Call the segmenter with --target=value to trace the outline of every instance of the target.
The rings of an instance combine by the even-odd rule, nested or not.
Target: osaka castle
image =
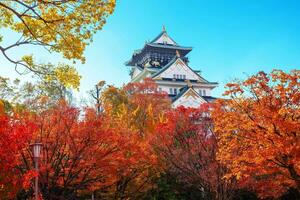
[[[211,91],[219,84],[216,82],[210,82],[201,76],[200,71],[194,70],[189,66],[189,59],[187,56],[192,49],[191,47],[182,46],[175,42],[168,34],[164,26],[162,32],[150,42],[146,42],[142,49],[136,50],[133,54],[131,58],[126,64],[130,69],[131,82],[141,82],[145,78],[151,78],[158,84],[158,90],[166,92],[172,101],[172,105],[174,108],[180,106],[191,107],[195,108],[200,106],[200,104],[207,102],[211,102],[215,100],[215,98],[211,96]]]

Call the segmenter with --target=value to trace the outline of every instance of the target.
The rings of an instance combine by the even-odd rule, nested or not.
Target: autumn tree
[[[40,141],[43,145],[42,156],[40,162],[40,169],[39,173],[40,189],[43,198],[48,199],[72,199],[89,194],[96,189],[98,190],[111,185],[115,182],[116,166],[116,162],[121,155],[119,149],[122,149],[123,140],[107,130],[102,129],[103,119],[97,116],[95,110],[88,108],[80,118],[80,110],[67,104],[65,101],[60,101],[58,104],[39,113],[32,117],[38,129],[32,136],[31,141]],[[21,158],[18,168],[23,175],[32,168],[33,162],[30,148],[27,146],[20,154]],[[21,198],[30,197],[33,192],[32,187],[19,191],[18,195]]]
[[[152,147],[151,142],[156,126],[163,118],[164,113],[170,108],[170,103],[169,99],[165,93],[158,92],[156,83],[149,79],[145,79],[144,82],[138,83],[131,83],[122,88],[118,88],[111,86],[106,89],[102,94],[103,106],[104,110],[103,114],[108,130],[121,136],[125,143],[122,150],[124,155],[123,162],[120,162],[117,172],[117,176],[118,178],[115,184],[110,188],[111,198],[118,199],[127,199],[125,198],[140,199],[142,196],[144,191],[148,190],[152,185],[152,178],[158,176],[160,171],[160,163]]]
[[[117,88],[112,86],[107,88],[103,93],[102,97],[104,106],[103,108],[106,112],[106,115],[114,117],[117,119],[122,117],[127,124],[126,126],[135,131],[142,136],[145,136],[153,132],[157,122],[162,119],[163,113],[170,109],[170,100],[166,93],[158,91],[156,83],[150,79],[144,79],[144,82],[138,83],[130,83],[126,85],[122,88]]]
[[[21,46],[25,46],[32,45],[44,47],[51,52],[63,53],[64,58],[85,61],[83,54],[86,46],[92,41],[92,37],[95,32],[103,27],[106,21],[106,19],[114,10],[115,4],[115,0],[104,0],[82,1],[65,0],[61,1],[53,0],[29,0],[25,1],[13,0],[8,1],[0,1],[0,13],[1,17],[0,22],[0,28],[7,28],[19,34],[21,38],[6,46],[0,45],[0,50],[6,59],[17,66],[23,66],[35,72],[39,72],[35,67],[32,55],[25,55],[21,58],[15,58],[8,53],[10,51]],[[3,39],[3,36],[0,36],[0,44]]]
[[[219,139],[219,146],[218,159],[231,170],[226,176],[224,178],[235,177],[240,181],[240,186],[247,185],[251,186],[262,197],[266,197],[270,196],[277,197],[284,193],[289,188],[294,188],[300,191],[300,131],[300,70],[294,70],[289,73],[279,70],[274,70],[269,74],[262,72],[252,76],[245,80],[227,84],[227,90],[225,94],[229,99],[218,100],[217,104],[213,111],[213,115],[215,126],[215,130]]]
[[[33,175],[32,170],[29,170],[24,173],[20,173],[18,167],[21,161],[20,152],[28,146],[28,142],[36,128],[35,124],[30,120],[21,116],[17,113],[13,113],[9,114],[5,113],[4,105],[2,101],[0,101],[0,167],[0,193],[1,199],[12,199],[15,195],[23,186],[29,184]],[[29,113],[23,113],[27,115]]]
[[[157,126],[157,133],[154,143],[157,151],[160,156],[166,163],[165,168],[166,173],[171,175],[175,179],[182,183],[187,187],[195,189],[196,193],[201,194],[198,198],[205,199],[216,199],[220,200],[231,199],[236,185],[235,179],[224,180],[223,177],[227,171],[226,167],[218,162],[216,158],[216,154],[218,149],[217,140],[216,136],[213,131],[213,123],[210,114],[210,110],[211,106],[208,104],[203,104],[198,109],[190,108],[180,107],[167,113],[165,121],[161,123]]]

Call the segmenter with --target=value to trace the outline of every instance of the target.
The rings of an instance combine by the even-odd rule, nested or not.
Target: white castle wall
[[[193,71],[187,66],[186,65],[179,57],[172,65],[158,76],[158,77],[165,78],[176,78],[178,74],[179,75],[184,76],[185,79],[194,80],[198,80],[204,82],[204,80],[200,80],[202,79]]]

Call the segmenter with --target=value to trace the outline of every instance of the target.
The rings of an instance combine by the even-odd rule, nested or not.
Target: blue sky
[[[179,45],[195,47],[189,55],[190,67],[202,71],[203,77],[210,81],[216,81],[221,84],[212,94],[220,98],[225,83],[236,78],[242,78],[262,70],[269,72],[274,68],[287,70],[300,69],[300,1],[266,0],[221,0],[217,1],[205,0],[119,0],[114,14],[108,18],[105,27],[94,36],[94,41],[86,50],[85,55],[87,60],[85,64],[75,64],[82,77],[81,86],[79,96],[85,96],[87,90],[91,89],[99,80],[104,80],[108,83],[120,86],[129,81],[128,68],[124,65],[125,61],[129,60],[134,50],[142,47],[146,40],[151,40],[160,33],[163,25],[165,25],[168,33]],[[11,53],[16,56],[31,52],[35,53],[39,61],[48,62],[64,62],[60,55],[47,53],[44,49],[24,48]],[[16,77],[14,66],[9,63],[0,54],[0,76]],[[6,40],[16,39],[14,35],[2,30],[1,32]]]

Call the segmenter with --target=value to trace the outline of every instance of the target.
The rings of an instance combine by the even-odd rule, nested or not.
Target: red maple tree
[[[210,104],[203,104],[200,108],[196,109],[180,107],[167,113],[165,122],[161,123],[157,128],[157,136],[155,141],[155,145],[159,154],[166,162],[166,171],[176,177],[185,184],[198,189],[205,199],[231,199],[235,185],[234,179],[228,180],[223,179],[227,169],[216,160],[216,153],[218,149],[217,139],[213,131],[213,125],[212,120],[210,117]]]
[[[79,195],[91,194],[95,190],[100,190],[111,185],[115,182],[117,163],[118,158],[123,156],[119,149],[122,149],[122,139],[108,130],[104,131],[103,124],[103,118],[95,113],[95,109],[87,109],[82,112],[77,108],[70,105],[64,101],[60,101],[58,104],[39,113],[32,117],[38,128],[32,137],[32,141],[38,140],[43,144],[42,155],[40,161],[39,179],[42,196],[47,199],[65,198],[66,199],[75,198]],[[29,147],[21,153],[22,161],[19,168],[22,173],[26,173],[34,166]]]
[[[15,112],[9,113],[5,113],[3,108],[0,104],[0,168],[0,196],[3,198],[13,198],[17,192],[21,189],[23,185],[28,185],[34,175],[33,171],[28,171],[23,175],[18,169],[21,162],[20,156],[20,152],[29,146],[29,142],[32,135],[36,128],[35,124],[30,120],[23,116],[29,115],[29,113],[19,113]]]

